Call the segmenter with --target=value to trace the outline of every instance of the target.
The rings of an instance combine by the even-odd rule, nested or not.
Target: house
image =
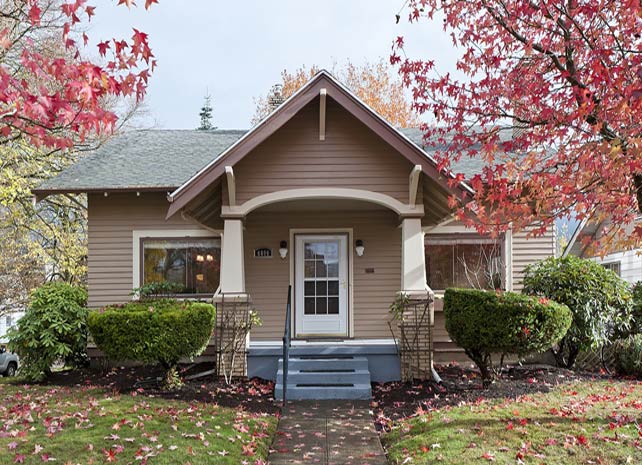
[[[496,241],[482,237],[453,220],[448,196],[469,197],[472,191],[464,182],[452,187],[429,153],[422,149],[419,130],[399,131],[391,126],[329,74],[323,70],[251,131],[199,131],[151,130],[126,133],[35,190],[37,198],[56,193],[88,193],[88,273],[89,305],[94,308],[130,299],[131,289],[152,281],[167,280],[184,284],[185,297],[216,298],[218,303],[251,301],[263,322],[252,330],[247,343],[247,375],[275,379],[281,354],[289,283],[292,287],[293,369],[312,386],[323,384],[327,370],[336,370],[333,387],[369,386],[369,380],[386,381],[400,378],[400,363],[395,342],[391,337],[389,306],[400,291],[419,300],[441,294],[446,287],[471,285],[471,280],[489,286],[488,269],[505,289],[520,289],[523,267],[555,253],[555,233],[527,240],[526,233],[507,234]],[[434,307],[434,359],[440,363],[466,359],[462,351],[451,342],[444,327],[441,301],[437,298]],[[467,159],[457,168],[471,174],[482,166]],[[339,374],[344,370],[366,378],[347,380]]]
[[[0,344],[4,344],[8,343],[7,334],[9,330],[15,326],[18,320],[24,316],[25,311],[21,310],[14,310],[4,309],[0,306]]]
[[[612,249],[602,256],[596,253],[589,245],[601,236],[600,235],[608,224],[605,222],[600,222],[584,220],[579,222],[562,254],[563,256],[574,255],[583,258],[592,259],[606,268],[614,272],[623,279],[632,284],[642,281],[642,249]]]

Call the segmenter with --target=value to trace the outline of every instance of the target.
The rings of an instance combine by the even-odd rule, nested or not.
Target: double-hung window
[[[159,282],[169,282],[177,285],[178,290],[177,294],[184,296],[212,296],[220,286],[221,238],[145,238],[141,239],[141,285]]]

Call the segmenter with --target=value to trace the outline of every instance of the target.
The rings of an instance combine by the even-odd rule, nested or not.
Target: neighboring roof
[[[118,135],[56,176],[44,182],[33,192],[37,195],[46,195],[57,192],[74,192],[128,190],[172,190],[181,185],[204,166],[216,158],[227,148],[248,131],[245,130],[137,130]]]
[[[450,169],[454,174],[463,173],[467,179],[469,179],[476,175],[481,173],[483,168],[486,164],[482,157],[477,157],[471,158],[463,155],[458,161],[451,163]],[[428,154],[432,156],[439,150],[443,150],[447,149],[447,145],[428,146],[424,138],[424,132],[418,128],[401,128],[400,131]]]
[[[453,175],[443,173],[437,167],[437,162],[427,153],[397,129],[392,126],[329,73],[322,69],[309,81],[256,126],[176,190],[167,197],[171,203],[167,216],[172,216],[194,199],[225,172],[225,167],[234,165],[285,124],[303,108],[323,93],[335,101],[413,164],[421,165],[424,173],[441,185],[443,189],[463,199],[474,191],[466,184],[460,181],[454,188],[450,185],[448,177]]]

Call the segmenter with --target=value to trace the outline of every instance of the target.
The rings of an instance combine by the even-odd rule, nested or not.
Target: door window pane
[[[315,298],[313,297],[305,297],[304,308],[304,313],[307,315],[314,315],[315,313]]]
[[[322,314],[327,314],[327,298],[325,297],[317,297],[316,300],[316,313],[317,315]]]
[[[157,282],[170,282],[180,286],[179,294],[212,294],[217,290],[220,280],[220,239],[172,239],[156,240],[144,239],[143,244],[142,285]]]
[[[328,314],[339,314],[339,298],[337,297],[329,297],[327,301],[328,307]]]
[[[328,286],[328,295],[338,295],[339,293],[339,282],[335,280],[330,281],[329,279],[327,286]]]

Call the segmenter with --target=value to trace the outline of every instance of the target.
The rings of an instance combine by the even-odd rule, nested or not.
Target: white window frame
[[[615,273],[620,277],[622,276],[622,261],[620,260],[612,260],[614,261],[609,261],[600,263],[601,266],[608,270],[616,272],[610,267],[617,264],[618,272]]]
[[[223,232],[219,230],[193,229],[166,229],[164,230],[134,230],[132,233],[133,244],[132,269],[132,288],[137,289],[141,287],[141,244],[143,239],[164,239],[169,238],[174,239],[179,238],[183,239],[198,238],[219,238],[221,241],[221,249],[223,241]],[[220,282],[219,287],[212,295],[218,294],[220,290]],[[140,297],[135,295],[132,300],[136,300]]]

